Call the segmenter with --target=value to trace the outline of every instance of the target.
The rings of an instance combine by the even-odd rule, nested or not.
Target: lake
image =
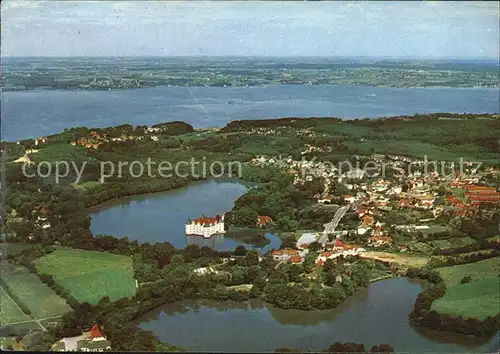
[[[2,134],[2,140],[12,141],[57,133],[67,128],[79,126],[96,127],[112,126],[126,123],[143,125],[176,120],[186,121],[196,127],[206,127],[223,126],[231,120],[291,117],[329,116],[343,118],[375,117],[440,112],[498,113],[499,103],[498,89],[478,88],[399,88],[333,85],[269,85],[265,87],[166,87],[105,91],[45,91],[5,92],[1,94]]]
[[[119,237],[127,237],[132,240],[151,243],[168,241],[177,248],[182,248],[189,244],[197,244],[201,246],[208,246],[218,250],[233,250],[239,245],[244,245],[247,249],[254,248],[242,241],[238,234],[232,233],[227,236],[216,236],[205,240],[202,236],[185,236],[185,223],[188,218],[194,219],[202,215],[208,216],[214,216],[231,210],[235,200],[247,191],[252,185],[233,180],[223,179],[209,179],[192,183],[189,186],[166,192],[123,198],[105,203],[90,213],[92,219],[91,230],[94,234],[108,234]],[[279,248],[281,242],[278,236],[270,233],[266,233],[266,238],[271,241],[264,247],[256,248],[264,253],[273,248]]]
[[[252,300],[246,303],[202,301],[189,301],[167,305],[157,309],[139,319],[140,327],[154,332],[162,341],[183,347],[190,351],[215,351],[238,352],[246,351],[263,352],[271,352],[280,347],[290,347],[304,349],[322,349],[337,341],[363,343],[368,350],[375,344],[386,343],[392,345],[396,352],[494,352],[498,350],[498,335],[494,338],[476,338],[412,328],[408,322],[408,315],[412,310],[415,299],[422,289],[420,283],[403,278],[396,278],[369,284],[368,289],[362,289],[334,310],[323,310],[307,311],[278,309],[259,300]]]

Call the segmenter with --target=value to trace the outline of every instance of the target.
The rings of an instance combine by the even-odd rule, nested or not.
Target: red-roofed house
[[[221,234],[225,234],[224,220],[224,216],[217,215],[216,217],[207,217],[203,216],[192,221],[189,218],[185,225],[185,231],[186,235],[195,235],[202,236],[208,238],[214,235]]]
[[[262,227],[272,222],[273,221],[271,217],[267,216],[258,216],[257,219],[257,225],[258,227]]]
[[[273,259],[277,261],[289,261],[292,257],[296,257],[296,256],[300,257],[299,251],[298,250],[290,249],[283,249],[281,250],[273,250],[272,253]]]
[[[101,337],[104,341],[106,338],[97,324],[94,324],[90,331],[90,339],[101,339]]]

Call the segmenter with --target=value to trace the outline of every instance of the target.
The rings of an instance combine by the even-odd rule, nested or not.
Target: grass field
[[[30,319],[30,317],[22,312],[22,310],[16,304],[12,298],[8,295],[2,287],[0,287],[0,306],[1,304],[0,313],[0,326],[2,326],[15,322],[25,321]]]
[[[71,309],[64,299],[59,296],[45,284],[34,274],[20,274],[18,275],[12,275],[4,279],[10,289],[26,307],[28,307],[36,318],[43,318],[61,315],[70,311]]]
[[[495,316],[500,312],[499,308],[500,288],[499,284],[500,264],[500,257],[496,257],[477,262],[447,267],[437,268],[447,287],[446,294],[441,298],[433,302],[432,309],[438,312],[457,316],[470,317],[481,319],[491,316]],[[471,281],[465,284],[461,284],[462,279],[467,275],[471,277]]]
[[[500,257],[495,257],[484,260],[478,262],[439,268],[436,269],[440,274],[447,287],[450,288],[459,284],[463,278],[467,275],[471,276],[472,282],[489,278],[494,276],[498,277],[500,273]]]
[[[133,277],[133,267],[132,260],[128,257],[101,252],[90,251],[71,249],[60,249],[35,261],[35,265],[40,273],[52,275],[58,284],[67,289],[70,293],[77,301],[82,302],[86,301],[93,304],[97,303],[101,298],[107,296],[112,300],[117,300],[123,297],[130,297],[134,295],[136,290],[135,280]]]
[[[442,240],[436,240],[428,242],[432,245],[432,246],[440,249],[444,249],[461,247],[471,245],[477,243],[477,241],[476,241],[470,237],[461,237],[461,238]]]
[[[445,296],[433,302],[431,309],[441,313],[457,316],[462,316],[466,318],[470,317],[480,319],[484,319],[489,316],[495,316],[500,312],[499,307],[500,290],[499,283],[499,276],[495,276],[465,284],[461,284],[447,289]]]
[[[73,183],[71,184],[74,188],[79,189],[91,189],[101,184],[99,181],[86,181],[88,182],[78,183],[80,184]]]

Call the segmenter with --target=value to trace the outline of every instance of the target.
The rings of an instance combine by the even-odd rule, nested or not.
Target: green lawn
[[[500,275],[500,257],[495,257],[473,263],[470,263],[448,267],[437,268],[447,287],[450,288],[460,284],[461,280],[467,275],[471,276],[473,282],[480,280]]]
[[[441,298],[434,301],[432,305],[431,309],[441,313],[457,316],[462,316],[466,318],[470,317],[480,319],[484,319],[489,316],[495,316],[500,312],[499,307],[500,290],[499,283],[500,278],[496,275],[488,278],[465,284],[460,284],[446,290],[446,294]]]
[[[469,237],[463,237],[461,238],[453,239],[452,244],[453,242],[454,247],[461,247],[470,245],[478,243],[473,238]]]
[[[0,326],[4,326],[10,323],[23,321],[31,319],[30,317],[22,312],[22,310],[18,307],[14,301],[5,291],[3,287],[0,287]]]
[[[432,246],[440,249],[444,249],[461,247],[471,245],[477,243],[475,240],[470,237],[460,237],[462,238],[450,239],[443,239],[431,241],[429,242]]]
[[[74,183],[70,184],[75,188],[80,189],[91,189],[101,184],[99,181],[86,181],[88,182],[78,183],[79,184]]]
[[[495,316],[500,312],[499,307],[500,289],[499,284],[500,280],[499,276],[500,272],[500,257],[496,257],[477,262],[447,267],[437,268],[447,287],[445,295],[441,298],[434,301],[431,308],[438,312],[456,316],[470,317],[474,318],[483,319],[489,316]],[[462,279],[467,275],[471,277],[471,281],[465,284],[461,284]]]
[[[442,249],[452,248],[454,247],[452,243],[448,240],[435,240],[430,242],[429,242],[432,246],[437,248]]]
[[[59,296],[45,284],[34,274],[21,274],[17,275],[11,275],[4,279],[12,293],[15,294],[22,303],[31,310],[32,314],[37,318],[43,318],[61,315],[71,311],[70,306],[66,303],[64,299]]]
[[[67,289],[76,300],[80,302],[87,302],[95,304],[103,297],[107,296],[112,300],[117,300],[123,297],[130,297],[134,295],[136,290],[135,280],[133,277],[133,266],[132,261],[129,257],[101,252],[70,249],[60,249],[35,261],[35,265],[40,273],[49,274],[53,276],[57,283]]]

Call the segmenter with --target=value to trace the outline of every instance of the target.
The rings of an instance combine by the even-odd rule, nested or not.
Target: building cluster
[[[287,134],[293,131],[293,133],[299,136],[304,137],[314,137],[316,133],[307,128],[296,130],[289,126],[279,126],[271,128],[263,127],[253,128],[247,132],[248,134],[257,135],[274,136],[278,136],[282,135]],[[293,125],[294,120],[290,121]]]
[[[338,166],[316,161],[309,161],[305,159],[298,161],[291,157],[279,158],[260,156],[253,159],[251,163],[262,166],[267,165],[282,168],[295,177],[294,185],[302,185],[317,178],[324,184],[323,192],[316,195],[317,202],[321,204],[338,203],[343,199],[358,215],[360,221],[356,231],[358,235],[366,235],[366,247],[380,247],[393,245],[393,238],[389,230],[390,225],[383,223],[382,212],[393,210],[400,212],[420,211],[426,216],[418,221],[421,225],[398,225],[397,230],[416,231],[428,228],[425,224],[445,214],[452,214],[452,216],[463,216],[474,211],[481,204],[500,202],[499,188],[480,184],[482,177],[489,173],[499,174],[498,169],[490,168],[482,172],[472,170],[473,163],[464,162],[466,177],[458,176],[456,172],[449,174],[440,174],[436,168],[429,172],[427,167],[432,166],[434,162],[401,156],[374,154],[369,159],[385,169],[406,171],[399,176],[386,177],[378,172],[370,171],[370,174],[357,166],[344,171]],[[307,248],[307,244],[317,241],[318,235],[304,234],[297,245],[297,249]],[[331,194],[331,185],[341,184],[349,193],[341,196]],[[325,151],[322,147],[307,145],[303,155],[315,151]],[[459,192],[462,196],[452,195],[445,197],[450,190]]]
[[[356,256],[360,254],[366,250],[363,247],[358,245],[344,244],[341,240],[337,238],[333,243],[329,245],[327,250],[319,255],[316,260],[316,264],[322,266],[325,264],[328,259],[334,259],[340,257]]]
[[[272,256],[275,261],[284,262],[296,263],[297,264],[302,263],[304,260],[305,255],[307,254],[307,250],[285,249],[282,249],[278,250],[273,250],[272,252]]]
[[[500,202],[500,193],[496,187],[483,186],[479,185],[468,185],[464,187],[466,188],[465,196],[467,197],[471,204],[476,205],[487,203],[493,203]]]
[[[87,148],[98,149],[100,145],[110,142],[122,141],[137,140],[142,140],[145,136],[138,136],[122,134],[120,137],[109,137],[105,134],[94,130],[90,132],[90,136],[86,137],[82,137],[78,139],[71,141],[70,144],[74,146],[78,145]],[[158,136],[150,136],[150,139],[154,141],[158,141]]]

